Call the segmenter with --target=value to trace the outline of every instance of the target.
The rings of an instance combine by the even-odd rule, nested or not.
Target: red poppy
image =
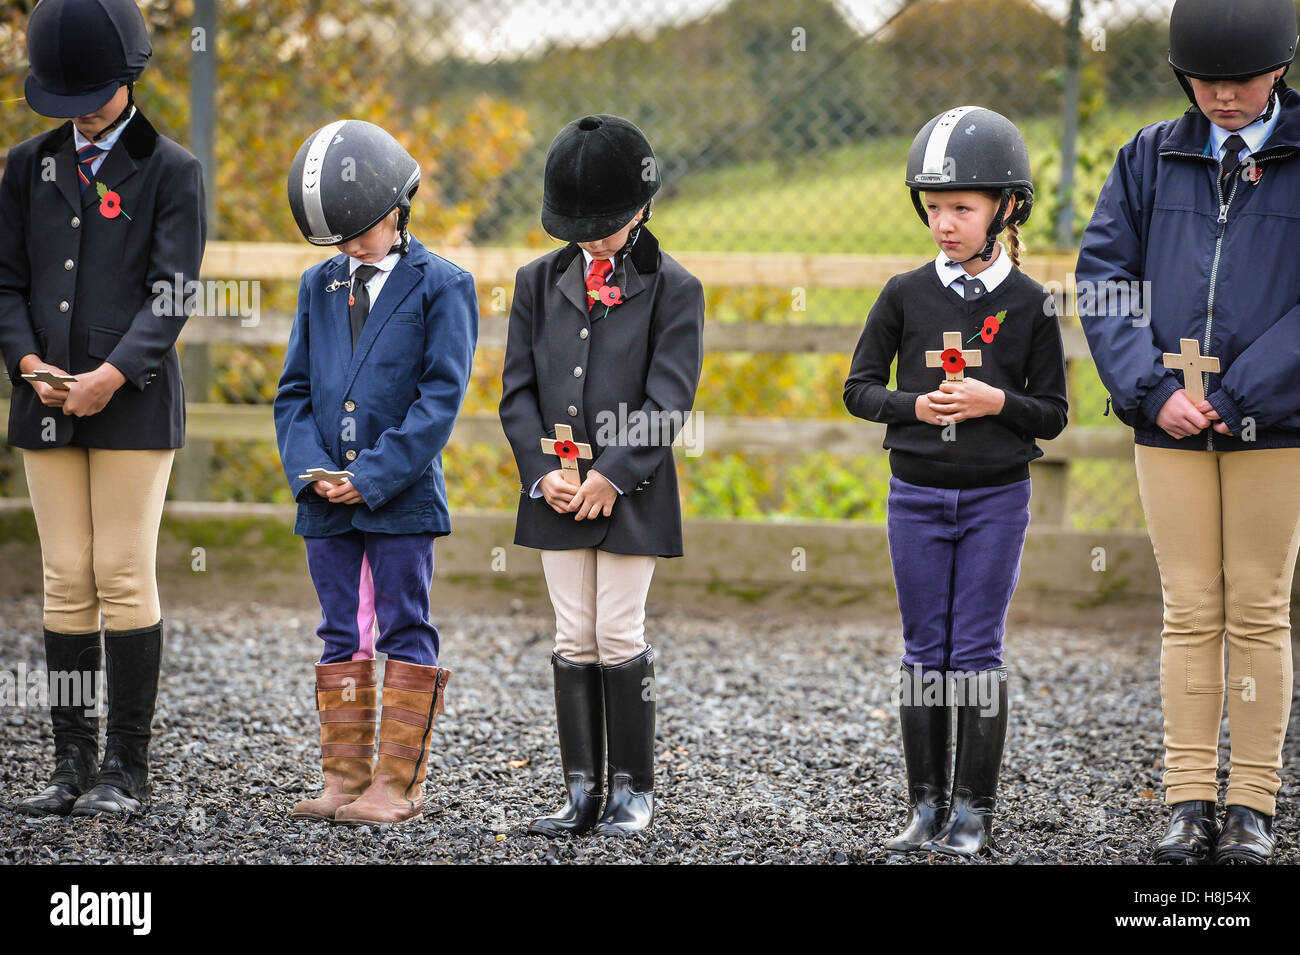
[[[966,363],[961,353],[960,349],[954,348],[945,349],[941,354],[941,358],[944,370],[949,373],[954,373],[962,371],[966,365]]]
[[[577,445],[570,441],[557,441],[555,447],[555,452],[561,459],[572,460],[577,458],[579,453]]]
[[[99,208],[101,215],[108,219],[115,219],[121,212],[121,202],[120,197],[115,191],[109,190],[103,195]]]
[[[103,182],[96,182],[96,192],[101,198],[99,209],[102,216],[108,219],[115,219],[119,214],[125,216],[128,221],[132,218],[122,210],[120,197],[118,193],[109,189]]]
[[[996,316],[990,315],[984,321],[980,334],[981,339],[986,343],[992,343],[1000,327],[1000,322]]]
[[[621,288],[615,286],[602,286],[598,293],[600,302],[608,307],[622,303]]]

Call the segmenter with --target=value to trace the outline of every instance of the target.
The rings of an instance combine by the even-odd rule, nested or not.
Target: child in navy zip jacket
[[[1065,366],[1054,301],[1044,288],[1019,270],[1019,230],[1032,208],[1033,188],[1026,145],[1013,123],[992,110],[967,105],[936,116],[919,132],[909,152],[906,178],[915,207],[941,249],[935,261],[890,279],[873,307],[855,352],[844,390],[845,407],[856,416],[885,423],[891,470],[887,512],[888,540],[905,640],[898,700],[910,813],[904,830],[885,844],[892,851],[970,856],[996,849],[992,829],[998,778],[1008,721],[1008,689],[1002,642],[1030,516],[1030,462],[1043,454],[1034,439],[1055,437],[1066,426]],[[955,760],[950,729],[956,708]],[[888,387],[896,355],[896,390]],[[1010,248],[997,240],[1005,228]]]
[[[294,532],[305,536],[308,566],[323,609],[318,634],[325,644],[315,672],[325,790],[321,797],[298,802],[292,815],[355,824],[401,823],[420,817],[432,727],[451,671],[439,665],[439,634],[428,618],[435,538],[451,533],[440,457],[465,396],[477,338],[478,308],[472,275],[432,253],[406,233],[410,197],[418,186],[420,167],[392,137],[373,124],[348,119],[330,124],[307,138],[289,171],[289,200],[299,227],[313,245],[337,245],[341,254],[305,272],[275,405],[277,434],[286,475],[299,505]],[[382,714],[376,713],[376,650],[385,653]],[[373,765],[376,716],[380,715],[378,759]]]
[[[1290,0],[1177,0],[1170,22],[1170,63],[1193,104],[1183,116],[1146,127],[1121,149],[1083,238],[1077,270],[1081,318],[1098,370],[1119,418],[1134,429],[1139,488],[1165,594],[1161,668],[1166,751],[1164,781],[1173,818],[1153,857],[1162,862],[1266,862],[1273,846],[1271,831],[1292,690],[1289,600],[1300,533],[1300,273],[1295,260],[1300,233],[1300,97],[1281,80],[1296,50],[1296,16]],[[1217,745],[1226,687],[1232,746],[1225,824],[1217,823]],[[1185,370],[1179,352],[1215,359]],[[1223,665],[1225,634],[1229,653],[1226,680]]]

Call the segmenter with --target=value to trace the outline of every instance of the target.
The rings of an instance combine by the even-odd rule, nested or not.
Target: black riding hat
[[[556,135],[546,158],[541,223],[548,234],[561,239],[578,242],[598,240],[614,234],[627,225],[658,191],[661,181],[653,150],[643,133],[630,121],[609,114],[596,114],[570,122]]]
[[[25,82],[25,98],[35,113],[54,118],[71,118],[95,112],[107,103],[122,85],[131,83],[140,75],[153,52],[143,16],[133,0],[41,0],[30,15],[26,31],[30,73]]]
[[[1290,64],[1295,56],[1297,41],[1297,16],[1292,0],[1177,0],[1171,12],[1169,62],[1176,74],[1209,80],[1241,80],[1267,73]]]
[[[403,253],[407,248],[406,226],[409,220],[410,199],[418,188],[421,173],[419,165],[389,133],[368,121],[338,120],[312,133],[295,154],[288,176],[288,198],[295,221],[306,240],[315,245],[335,245],[347,242],[368,231],[395,208],[402,209],[398,224]]]
[[[1010,224],[1024,224],[1031,214],[1034,192],[1027,148],[1022,135],[1012,122],[995,111],[977,106],[963,106],[946,111],[931,119],[916,136],[909,151],[905,183],[909,187],[914,206],[923,223],[930,224],[920,198],[920,191],[994,191],[1002,194],[998,209],[989,226],[987,243],[981,257],[990,258],[998,235]],[[1010,216],[1005,214],[1011,196],[1016,196],[1016,204]]]

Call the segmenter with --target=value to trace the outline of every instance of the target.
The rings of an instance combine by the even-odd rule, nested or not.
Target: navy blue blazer
[[[295,320],[273,409],[283,470],[298,503],[294,533],[306,536],[332,536],[356,529],[395,534],[430,533],[439,537],[451,533],[441,456],[466,393],[478,334],[478,306],[472,274],[433,253],[412,236],[408,254],[399,260],[376,297],[353,352],[347,302],[349,283],[348,257],[340,254],[308,270],[302,277]],[[353,471],[353,485],[365,501],[361,504],[336,504],[321,497],[297,476],[312,467]]]
[[[66,445],[115,449],[180,448],[184,442],[184,394],[175,342],[187,317],[174,304],[198,277],[206,236],[201,164],[188,151],[162,135],[137,110],[93,177],[120,195],[122,213],[110,219],[102,214],[96,188],[79,193],[72,122],[13,147],[0,188],[0,347],[13,387],[7,441],[20,448],[41,449]],[[99,413],[81,418],[44,405],[18,370],[18,361],[29,352],[73,374],[91,371],[107,360],[128,379]],[[53,441],[44,432],[44,419],[54,421]]]

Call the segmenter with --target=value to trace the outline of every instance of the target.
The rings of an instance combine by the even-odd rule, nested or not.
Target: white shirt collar
[[[1230,131],[1212,123],[1210,124],[1211,136],[1211,155],[1217,159],[1222,159],[1225,149],[1225,143],[1228,137],[1234,134],[1241,136],[1246,145],[1239,158],[1258,152],[1271,134],[1278,121],[1280,113],[1280,105],[1274,100],[1272,114],[1266,121],[1256,120],[1239,130]]]
[[[996,246],[997,252],[989,266],[972,279],[976,279],[984,286],[986,293],[992,291],[1010,275],[1012,268],[1010,257],[1002,243],[998,242]],[[950,258],[941,250],[934,261],[935,268],[941,282],[946,288],[959,278],[969,277],[962,265],[955,263],[949,265]]]
[[[74,124],[74,143],[77,151],[92,143],[105,152],[109,151],[115,144],[138,110],[133,106],[127,119],[118,126],[110,133],[98,141],[93,141],[85,137]]]
[[[349,276],[353,275],[360,266],[364,264],[371,264],[382,272],[389,272],[394,268],[400,258],[400,253],[396,252],[392,252],[376,263],[362,263],[359,259],[348,256],[349,270]]]

